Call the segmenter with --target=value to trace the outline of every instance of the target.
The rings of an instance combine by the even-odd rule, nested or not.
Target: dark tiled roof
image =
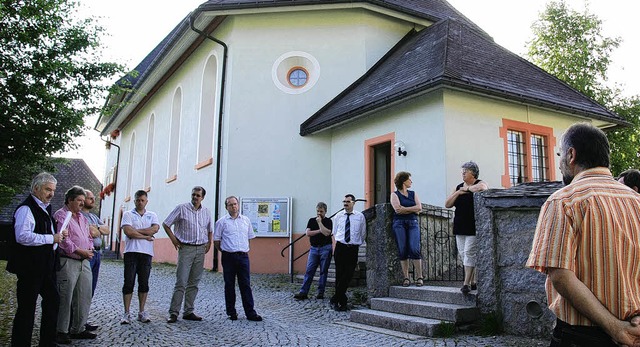
[[[342,0],[213,0],[205,2],[198,7],[197,12],[276,7],[284,7],[312,5],[352,3],[368,3],[435,22],[445,18],[454,18],[467,24],[482,34],[487,35],[484,31],[450,5],[445,0],[389,0],[385,1],[375,0],[364,1]],[[189,19],[190,13],[137,65],[131,73],[121,78],[116,84],[126,88],[137,89],[163,58],[168,51],[173,47],[184,32],[189,30]],[[111,115],[100,117],[96,125],[96,129],[107,123],[112,122]],[[106,102],[105,107],[109,105],[111,98],[116,98],[122,96],[110,95]],[[124,101],[128,101],[133,97],[133,93],[129,93]]]
[[[550,195],[565,186],[562,182],[556,181],[551,182],[523,183],[507,189],[491,189],[480,193],[485,201],[485,205],[490,208],[540,208]]]
[[[64,193],[73,186],[77,185],[90,190],[98,197],[102,187],[100,182],[86,164],[83,159],[67,159],[66,162],[54,164],[56,171],[52,173],[58,182],[56,188],[56,192],[51,202],[52,208],[54,212],[64,205]],[[15,196],[12,203],[0,209],[0,223],[12,223],[12,216],[16,208],[26,197],[30,193],[30,188],[26,187],[24,193]],[[99,214],[100,201],[97,198],[96,206],[92,212]]]
[[[417,33],[412,31],[365,74],[301,125],[300,134],[304,136],[342,123],[356,120],[370,112],[394,102],[413,97],[437,87],[450,86],[576,114],[617,124],[627,124],[623,119],[533,64],[505,49],[458,21],[446,19]]]

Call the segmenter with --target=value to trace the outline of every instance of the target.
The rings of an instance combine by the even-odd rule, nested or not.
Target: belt
[[[242,251],[235,252],[221,251],[224,253],[236,255],[246,255],[249,253],[245,252],[240,252]]]
[[[74,258],[66,255],[60,254],[60,257],[65,258],[71,259],[73,260],[82,261],[83,259]]]
[[[203,246],[207,243],[197,244],[181,243],[181,245],[190,246],[196,247],[201,246]]]
[[[358,247],[361,245],[353,244],[348,244],[341,242],[336,242],[346,247]]]

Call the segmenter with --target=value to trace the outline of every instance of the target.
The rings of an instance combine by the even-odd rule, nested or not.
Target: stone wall
[[[505,330],[508,334],[545,337],[549,335],[553,327],[555,317],[547,307],[545,288],[545,275],[525,267],[530,250],[540,208],[549,196],[563,185],[559,182],[523,184],[510,189],[495,189],[475,194],[476,218],[478,241],[477,269],[478,273],[478,306],[482,313],[498,313],[502,315]],[[391,228],[393,210],[390,204],[381,204],[366,210],[367,224],[366,273],[369,298],[388,296],[390,286],[402,281],[395,240]],[[427,266],[423,266],[427,280],[447,280],[447,275],[461,271],[453,237],[453,247],[441,247],[446,234],[451,234],[450,226],[452,215],[450,210],[439,207],[424,205],[420,218],[422,238],[422,252],[426,265],[437,264],[435,272],[427,275]],[[526,308],[528,303],[541,308],[541,316],[535,318],[528,314]]]
[[[475,195],[476,219],[478,242],[477,274],[478,278],[478,305],[482,313],[496,312],[502,315],[506,333],[517,335],[538,336],[549,336],[556,318],[548,308],[545,291],[545,275],[525,267],[531,247],[540,208],[549,195],[562,186],[560,182],[525,184],[506,190],[491,190]],[[526,307],[531,301],[533,306],[540,305],[542,316],[535,318],[528,314]]]

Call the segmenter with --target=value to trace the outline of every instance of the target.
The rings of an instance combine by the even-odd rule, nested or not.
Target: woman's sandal
[[[410,281],[409,278],[404,278],[402,285],[404,287],[408,287],[410,285]]]
[[[423,278],[418,278],[415,283],[416,286],[418,287],[422,287],[424,283],[423,282]]]

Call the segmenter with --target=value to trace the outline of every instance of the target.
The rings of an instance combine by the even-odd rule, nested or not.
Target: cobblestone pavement
[[[150,313],[151,323],[133,321],[131,325],[119,325],[123,310],[121,289],[123,281],[122,263],[118,261],[103,261],[98,285],[91,308],[90,322],[100,325],[97,340],[74,340],[74,346],[232,346],[472,346],[519,346],[547,346],[549,341],[510,336],[486,337],[459,335],[445,339],[425,338],[411,340],[382,333],[354,328],[339,323],[349,321],[349,312],[336,312],[330,309],[328,299],[295,301],[292,297],[300,285],[288,283],[289,275],[251,275],[256,311],[265,318],[263,322],[246,321],[241,306],[239,292],[237,305],[239,318],[236,322],[227,319],[224,306],[223,279],[220,273],[205,272],[199,286],[200,290],[195,303],[195,313],[204,317],[202,322],[183,321],[180,314],[178,322],[171,324],[166,323],[170,299],[175,279],[175,267],[170,265],[154,264],[150,280],[150,289],[146,310]],[[135,291],[130,309],[132,316],[137,318],[138,308],[137,295]]]

